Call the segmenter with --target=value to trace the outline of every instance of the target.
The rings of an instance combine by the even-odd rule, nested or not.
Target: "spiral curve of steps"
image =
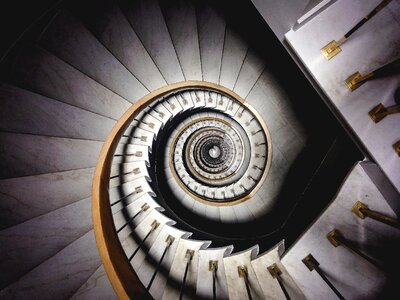
[[[146,291],[146,297],[164,299],[337,299],[326,284],[311,277],[299,258],[313,251],[306,238],[315,227],[325,231],[326,211],[339,212],[355,193],[368,193],[385,202],[367,171],[369,162],[358,162],[362,157],[290,59],[248,1],[240,1],[228,9],[226,0],[218,3],[191,0],[100,0],[81,5],[78,1],[66,1],[43,18],[26,39],[9,54],[2,69],[0,124],[1,159],[0,166],[0,299],[110,299],[123,298],[107,272],[92,220],[92,185],[107,139],[122,121],[126,121],[113,149],[107,182],[101,184],[107,191],[114,230],[129,266],[140,281],[140,289]],[[365,299],[376,299],[390,277],[383,273],[381,282],[371,278],[376,269],[363,265],[364,274],[356,274],[353,278],[368,278],[351,296],[367,295]],[[400,236],[394,231],[387,231],[388,240]],[[375,225],[352,224],[368,231]],[[319,197],[325,197],[319,204],[310,201]],[[367,290],[368,283],[378,290],[374,292]],[[334,283],[342,287],[346,285],[336,278]],[[320,129],[315,124],[324,124],[324,135]],[[276,277],[270,267],[281,272]],[[301,83],[292,86],[288,79]],[[240,13],[247,17],[237,21]],[[394,214],[386,204],[387,213]],[[338,269],[342,265],[336,256]]]

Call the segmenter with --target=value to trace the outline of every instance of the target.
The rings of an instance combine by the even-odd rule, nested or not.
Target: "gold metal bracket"
[[[346,86],[352,91],[353,91],[359,87],[366,81],[370,78],[374,76],[374,73],[372,72],[365,75],[362,75],[358,72],[356,72],[348,77],[345,81]]]
[[[341,245],[340,241],[337,238],[342,236],[340,232],[336,229],[334,229],[326,235],[328,239],[334,247],[337,247]]]
[[[276,279],[277,278],[283,273],[281,271],[275,262],[274,264],[273,264],[268,267],[267,268],[269,272],[272,276],[272,277]]]
[[[137,186],[136,188],[135,186],[135,193],[138,194],[142,192],[143,192],[143,188],[141,186]]]
[[[247,266],[243,265],[242,266],[238,266],[238,271],[240,279],[241,278],[247,278],[248,272]]]
[[[303,258],[302,261],[310,271],[313,271],[317,266],[318,268],[319,264],[317,260],[310,254]]]
[[[366,215],[361,210],[368,209],[368,206],[363,203],[359,201],[357,201],[352,208],[352,212],[356,214],[356,215],[362,219],[365,219]]]
[[[387,116],[388,115],[398,113],[400,113],[400,105],[396,105],[392,106],[386,108],[383,104],[382,105],[381,103],[376,106],[368,113],[371,119],[376,123],[377,123]]]
[[[217,271],[218,269],[218,261],[216,260],[210,260],[209,263],[209,271],[214,271],[212,270]]]
[[[325,46],[321,49],[322,54],[324,55],[327,60],[329,60],[335,56],[343,50],[340,48],[340,44],[334,40],[330,42]]]
[[[154,220],[151,224],[151,230],[155,230],[160,224],[160,223],[156,221],[158,220]]]
[[[175,238],[173,236],[169,235],[168,235],[167,239],[165,241],[167,244],[167,248],[169,246],[174,242]]]
[[[400,157],[400,139],[399,141],[394,144],[393,143],[393,148],[399,157]]]
[[[185,256],[185,258],[188,258],[188,260],[192,260],[193,257],[195,252],[194,250],[187,249]]]
[[[373,210],[370,210],[368,206],[363,203],[359,201],[357,201],[353,207],[352,210],[356,215],[363,219],[366,217],[369,217],[373,219],[392,226],[398,228],[400,228],[400,224],[399,220]]]
[[[141,211],[143,211],[143,212],[148,210],[150,207],[147,203],[143,204],[141,207]]]

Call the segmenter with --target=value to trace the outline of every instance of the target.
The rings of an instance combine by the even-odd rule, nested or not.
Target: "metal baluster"
[[[167,252],[167,251],[174,241],[175,239],[173,236],[169,235],[168,236],[165,242],[166,242],[166,246],[162,255],[156,267],[155,272],[154,272],[150,281],[146,289],[149,291],[154,280],[158,272],[160,266]]]
[[[276,263],[275,263],[267,267],[267,268],[273,278],[277,279],[278,282],[286,298],[286,299],[290,300],[290,297],[282,281],[282,279],[280,276],[282,273]]]
[[[310,254],[306,256],[302,261],[307,267],[310,271],[311,271],[315,270],[325,282],[338,297],[340,299],[345,300],[345,299],[340,293],[329,280],[325,275],[321,269],[320,269],[318,261]]]
[[[248,277],[248,273],[247,266],[243,265],[242,266],[238,266],[238,269],[239,277],[243,278],[245,283],[247,295],[249,300],[252,300],[251,290],[250,289]]]
[[[212,273],[213,279],[213,300],[216,300],[216,279],[217,273],[216,273],[218,269],[218,261],[209,260],[209,269]]]
[[[191,262],[194,255],[194,250],[191,250],[187,249],[185,256],[187,259],[186,267],[185,270],[183,279],[180,290],[180,295],[179,300],[181,300],[182,299],[185,286],[188,270]]]
[[[365,217],[369,217],[373,219],[381,222],[394,227],[400,229],[400,224],[399,220],[369,209],[368,206],[363,203],[359,201],[357,201],[353,207],[352,210],[357,216],[363,219],[365,219]]]
[[[369,257],[353,246],[348,242],[344,239],[343,235],[336,229],[334,229],[326,235],[328,239],[334,247],[336,247],[341,246],[341,245],[350,250],[370,263],[379,269],[381,269],[382,268],[378,266],[375,261],[374,261]]]
[[[154,220],[151,225],[151,228],[145,237],[140,243],[139,245],[133,253],[129,258],[129,261],[132,260],[132,259],[143,245],[152,232],[161,224],[155,220]]]
[[[356,31],[369,20],[374,16],[388,4],[392,1],[390,0],[384,0],[377,6],[367,15],[354,26],[341,38],[337,41],[334,40],[329,43],[324,47],[320,50],[323,54],[328,60],[338,54],[341,50],[340,46],[345,43],[346,40]]]
[[[140,210],[131,218],[130,218],[128,222],[122,226],[118,231],[117,229],[117,233],[118,233],[124,228],[131,222],[141,213],[146,211],[151,207],[146,203],[142,205]]]

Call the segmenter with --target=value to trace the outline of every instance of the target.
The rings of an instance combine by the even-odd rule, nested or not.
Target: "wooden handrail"
[[[232,91],[219,85],[207,82],[197,81],[187,81],[169,85],[156,90],[147,95],[132,105],[117,122],[106,139],[101,150],[94,174],[92,189],[92,215],[95,235],[97,245],[103,265],[110,281],[119,299],[128,299],[137,298],[144,299],[151,298],[130,264],[125,254],[118,237],[114,223],[109,198],[109,184],[111,165],[114,153],[121,136],[137,114],[146,106],[166,95],[182,89],[199,88],[204,88],[221,92],[232,98],[244,103],[242,98]]]

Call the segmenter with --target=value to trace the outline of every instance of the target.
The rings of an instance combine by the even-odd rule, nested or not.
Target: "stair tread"
[[[81,237],[31,271],[27,273],[17,281],[6,288],[0,291],[0,298],[7,298],[52,299],[59,298],[69,298],[79,289],[95,271],[100,264],[100,260],[97,249],[93,230]],[[68,284],[64,284],[65,280],[68,280]]]
[[[168,29],[170,35],[186,80],[202,80],[200,55],[198,35],[197,34],[197,28],[195,6],[192,1],[185,1],[176,0],[172,1],[160,1],[160,3]]]
[[[0,93],[3,100],[2,110],[0,112],[0,130],[11,132],[71,138],[94,140],[103,141],[116,122],[111,119],[52,99],[18,88],[8,85],[1,84]],[[47,125],[52,123],[52,127]]]
[[[148,93],[147,89],[99,42],[86,28],[67,12],[61,12],[53,21],[41,38],[39,42],[44,47],[84,73],[91,77],[132,103],[137,101]]]
[[[78,290],[70,299],[77,300],[90,300],[94,299],[101,300],[117,300],[118,298],[110,282],[104,269],[103,265],[101,265]]]
[[[0,242],[2,249],[0,256],[2,277],[0,283],[0,289],[13,282],[30,270],[40,264],[89,231],[93,226],[91,220],[91,198],[89,197],[58,209],[15,226],[0,231]]]
[[[0,211],[1,229],[17,224],[67,205],[91,195],[92,177],[94,172],[94,168],[81,169],[23,177],[4,179],[0,180],[0,189],[3,199],[0,203]]]
[[[225,29],[226,23],[222,16],[219,14],[212,8],[204,4],[198,3],[196,7],[197,20],[200,52],[202,67],[203,80],[209,82],[218,83],[220,74],[223,46],[225,34]]]
[[[233,90],[241,68],[243,64],[246,54],[248,50],[248,45],[238,33],[229,26],[227,26],[225,35],[224,48],[222,57],[221,72],[219,82],[221,85]]]
[[[139,37],[148,52],[149,53],[163,75],[168,84],[184,81],[184,77],[172,42],[162,14],[158,1],[154,0],[137,0],[126,5],[122,8],[128,20]]]
[[[97,157],[100,152],[103,142],[64,138],[29,135],[28,134],[4,133],[0,133],[1,144],[4,145],[1,152],[2,158],[0,165],[0,179],[22,176],[25,176],[85,168],[94,167],[97,161]]]
[[[139,38],[127,20],[119,7],[111,1],[103,1],[104,8],[98,16],[90,15],[90,19],[86,17],[84,21],[89,19],[86,23],[92,32],[103,45],[113,53],[113,54],[148,90],[153,91],[167,84],[154,62],[142,44]]]
[[[25,88],[27,88],[50,98],[58,100],[92,112],[118,120],[129,107],[131,103],[117,95],[102,85],[68,64],[45,50],[38,47],[29,47],[20,55],[13,72],[13,81]]]

